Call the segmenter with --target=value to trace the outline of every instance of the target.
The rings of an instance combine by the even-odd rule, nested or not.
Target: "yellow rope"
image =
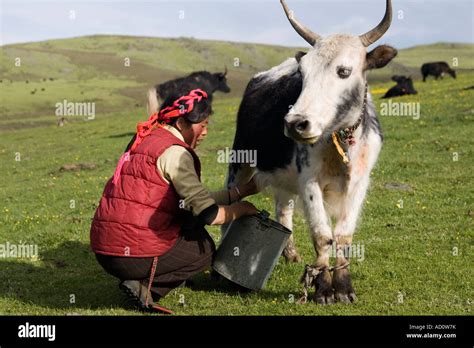
[[[349,160],[346,154],[339,143],[338,137],[337,136],[335,132],[333,133],[332,134],[332,139],[335,146],[340,156],[342,157],[343,163],[347,164],[348,162],[349,164]]]

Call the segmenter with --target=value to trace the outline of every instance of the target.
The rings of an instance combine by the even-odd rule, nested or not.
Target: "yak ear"
[[[376,69],[385,67],[397,54],[399,52],[394,48],[387,45],[382,45],[377,47],[368,53],[367,52],[366,59],[365,70]]]
[[[307,52],[299,51],[298,51],[295,56],[295,58],[297,61],[299,63],[302,57],[306,55]]]

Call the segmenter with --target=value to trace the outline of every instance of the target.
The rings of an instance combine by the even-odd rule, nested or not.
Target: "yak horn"
[[[386,0],[386,11],[384,16],[382,20],[375,28],[364,34],[360,35],[360,39],[365,47],[367,47],[382,37],[389,28],[391,23],[392,17],[392,9],[391,0]]]
[[[290,23],[298,34],[304,39],[312,46],[321,38],[318,34],[316,34],[309,29],[298,21],[294,16],[294,12],[290,10],[284,0],[280,0],[286,15]]]

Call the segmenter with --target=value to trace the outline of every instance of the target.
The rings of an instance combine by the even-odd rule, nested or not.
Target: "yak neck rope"
[[[360,125],[362,121],[362,118],[365,112],[367,103],[368,86],[366,82],[365,89],[364,100],[360,116],[357,122],[353,126],[346,128],[340,130],[332,133],[332,140],[335,146],[337,151],[341,157],[344,164],[348,164],[350,160],[349,158],[348,149],[345,152],[340,143],[350,146],[355,144],[355,140],[353,134],[357,129]]]

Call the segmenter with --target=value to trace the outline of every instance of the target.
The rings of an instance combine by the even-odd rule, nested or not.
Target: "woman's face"
[[[192,124],[185,124],[186,122],[182,119],[183,122],[178,122],[179,129],[185,141],[191,148],[195,148],[203,141],[207,134],[207,128],[209,119],[207,118],[200,123]]]

